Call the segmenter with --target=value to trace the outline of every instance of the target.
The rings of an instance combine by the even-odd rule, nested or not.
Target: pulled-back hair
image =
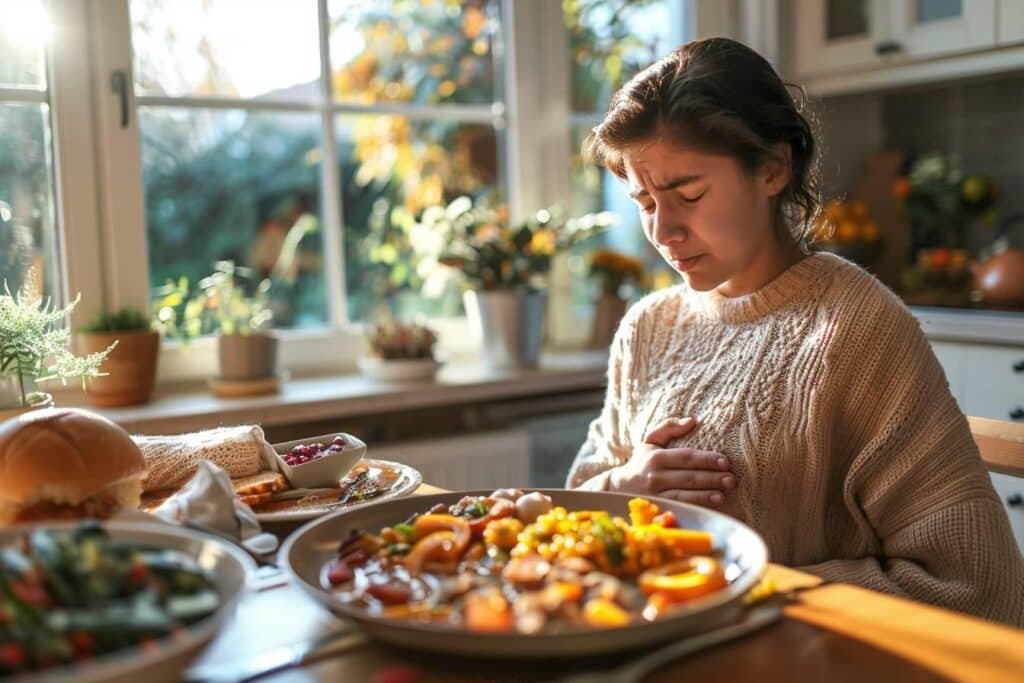
[[[738,42],[721,37],[690,42],[640,72],[615,93],[602,123],[595,128],[584,144],[590,157],[624,179],[623,152],[636,143],[659,135],[668,141],[735,158],[750,174],[775,153],[773,147],[781,143],[789,146],[791,179],[778,196],[775,225],[790,232],[798,244],[805,245],[808,231],[819,210],[820,201],[815,138],[809,118],[802,113],[805,98],[800,90],[799,106],[770,64],[760,54]]]

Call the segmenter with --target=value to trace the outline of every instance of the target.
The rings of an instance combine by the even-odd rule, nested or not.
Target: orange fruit
[[[867,204],[861,200],[854,200],[849,203],[849,214],[855,219],[863,221],[869,218],[869,212]]]
[[[841,244],[851,244],[857,242],[860,232],[859,226],[855,221],[849,220],[844,220],[838,224],[835,233],[835,240]]]
[[[860,225],[860,240],[871,243],[877,241],[880,237],[880,231],[876,223],[872,220],[868,220]]]

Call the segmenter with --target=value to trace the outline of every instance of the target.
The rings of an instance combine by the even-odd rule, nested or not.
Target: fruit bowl
[[[366,455],[367,445],[357,438],[347,433],[334,433],[311,438],[275,444],[274,448],[279,466],[283,474],[293,488],[320,488],[336,486],[341,479]]]

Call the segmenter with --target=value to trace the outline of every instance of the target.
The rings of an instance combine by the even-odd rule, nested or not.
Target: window
[[[0,116],[6,133],[0,147],[0,206],[5,276],[16,286],[32,261],[49,293],[82,292],[78,323],[102,309],[146,305],[154,288],[183,275],[193,282],[212,271],[215,260],[230,259],[271,280],[275,326],[285,330],[281,361],[292,370],[348,366],[357,350],[347,323],[370,319],[385,300],[400,312],[445,316],[460,315],[460,299],[423,300],[407,235],[422,208],[465,194],[508,201],[513,218],[568,200],[574,213],[609,207],[624,215],[621,235],[639,236],[627,226],[636,214],[615,183],[593,168],[569,163],[587,129],[596,123],[611,91],[632,68],[679,41],[665,24],[681,25],[683,0],[579,0],[528,3],[508,0],[69,0],[4,0],[0,10]],[[211,342],[200,340],[187,353],[167,344],[160,371],[164,380],[202,377],[216,366]],[[43,7],[50,12],[57,35],[44,59]]]
[[[371,318],[380,303],[402,293],[413,309],[441,312],[443,303],[427,307],[415,296],[416,272],[409,267],[404,226],[426,206],[462,195],[495,193],[499,181],[493,55],[499,22],[495,2],[421,2],[417,0],[331,1],[322,16],[316,0],[131,0],[133,68],[140,131],[151,286],[185,275],[193,282],[209,272],[214,260],[230,259],[270,278],[276,327],[313,327],[342,322],[342,306],[331,321],[331,299],[345,303],[350,321]],[[328,274],[343,271],[346,277],[332,282]]]
[[[32,277],[37,291],[60,300],[62,288],[55,221],[50,118],[45,53],[47,26],[41,0],[11,0],[0,5],[0,130],[4,131],[0,139],[0,277],[12,292],[18,291],[27,277]]]

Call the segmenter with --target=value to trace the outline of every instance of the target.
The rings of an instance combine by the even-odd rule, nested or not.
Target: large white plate
[[[323,566],[336,557],[338,545],[354,529],[373,531],[406,520],[412,513],[422,513],[438,503],[453,504],[466,495],[487,495],[491,491],[467,491],[419,496],[341,511],[307,524],[290,536],[279,551],[278,563],[301,589],[339,616],[352,621],[372,637],[405,647],[465,656],[494,657],[572,657],[603,654],[646,647],[704,632],[737,620],[743,613],[742,597],[761,579],[767,564],[767,548],[754,530],[723,514],[688,504],[656,499],[662,510],[672,511],[681,527],[709,531],[714,537],[728,574],[734,574],[728,587],[698,600],[662,619],[609,629],[581,629],[562,633],[538,635],[475,633],[461,628],[373,616],[358,606],[345,604],[320,585]],[[542,491],[567,510],[607,510],[615,515],[628,517],[628,501],[635,496],[617,493],[551,489]]]
[[[144,546],[177,550],[195,559],[200,567],[211,572],[215,586],[221,597],[221,604],[213,614],[188,628],[178,635],[161,639],[151,648],[129,648],[106,655],[81,665],[70,665],[48,669],[13,679],[25,683],[60,683],[137,682],[156,683],[178,681],[187,665],[214,636],[222,623],[235,609],[250,576],[255,576],[255,563],[242,549],[209,535],[159,522],[110,521],[102,524],[112,538]],[[6,545],[33,528],[44,528],[50,531],[71,531],[77,524],[49,522],[37,525],[21,525],[0,529],[0,544]]]
[[[374,503],[404,497],[409,495],[419,488],[422,483],[422,477],[419,471],[410,466],[392,461],[369,458],[365,458],[354,465],[358,467],[364,464],[371,468],[378,467],[385,467],[392,468],[398,471],[399,477],[390,490],[383,494],[362,502],[354,501],[347,504],[343,509],[349,509],[359,507],[366,503]],[[273,512],[256,512],[256,518],[262,523],[292,522],[307,521],[339,510],[339,507],[332,507],[328,504],[320,506],[297,507]]]

